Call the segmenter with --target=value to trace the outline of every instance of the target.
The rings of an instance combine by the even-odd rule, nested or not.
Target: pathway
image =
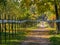
[[[36,31],[31,31],[27,32],[30,34],[26,35],[27,38],[23,41],[21,45],[49,45],[50,43],[49,39],[47,39],[51,36],[47,33],[50,31],[44,31],[34,30]]]

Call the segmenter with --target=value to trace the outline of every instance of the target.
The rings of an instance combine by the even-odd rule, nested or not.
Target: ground
[[[53,36],[51,35],[49,35],[47,30],[42,31],[38,30],[33,30],[35,31],[30,31],[28,35],[26,35],[27,38],[23,41],[21,45],[49,45],[50,44],[49,37]]]

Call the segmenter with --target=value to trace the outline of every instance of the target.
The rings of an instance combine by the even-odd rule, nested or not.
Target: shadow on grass
[[[1,32],[1,43],[2,41],[1,45],[20,45],[21,43],[26,37],[25,38],[26,33],[22,31],[17,32],[16,34],[14,33],[5,32],[7,33],[3,32]]]

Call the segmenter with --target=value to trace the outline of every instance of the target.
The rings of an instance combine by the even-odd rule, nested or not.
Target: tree
[[[55,9],[56,15],[56,19],[59,20],[59,16],[58,11],[57,2],[56,4],[57,0],[54,0],[55,4]],[[55,23],[57,24],[58,32],[60,29],[60,22]]]

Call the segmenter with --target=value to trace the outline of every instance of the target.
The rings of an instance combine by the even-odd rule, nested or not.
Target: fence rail
[[[41,22],[41,20],[26,20],[18,21],[20,20],[16,21],[18,20],[1,20],[0,21],[1,24],[2,22],[3,21],[3,23],[23,23],[28,21],[31,22]],[[46,20],[45,22],[60,22],[60,20],[47,20],[49,21]]]

